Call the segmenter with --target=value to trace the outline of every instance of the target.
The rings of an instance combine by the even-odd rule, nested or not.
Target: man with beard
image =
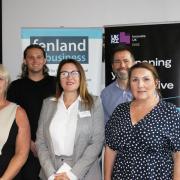
[[[129,68],[133,65],[134,61],[134,57],[132,52],[130,48],[128,46],[124,45],[119,45],[119,46],[115,48],[112,54],[111,63],[112,61],[112,68],[113,72],[116,77],[116,80],[103,89],[101,93],[101,97],[104,111],[105,124],[109,119],[117,105],[124,102],[133,100],[132,99],[132,96],[130,91],[128,87],[128,72]]]
[[[25,164],[20,172],[21,178],[23,180],[38,180],[39,178],[40,164],[37,155],[35,144],[37,127],[38,127],[38,122],[41,109],[43,101],[45,98],[55,94],[56,86],[55,77],[48,75],[48,68],[46,65],[46,54],[44,49],[39,45],[35,44],[31,44],[24,50],[24,54],[22,68],[22,72],[19,79],[16,80],[11,83],[7,93],[7,98],[13,102],[17,103],[19,105],[24,108],[28,116],[29,121],[31,129],[31,139],[30,152],[27,160]]]

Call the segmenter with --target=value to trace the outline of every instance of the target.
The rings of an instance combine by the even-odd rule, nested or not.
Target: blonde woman
[[[8,71],[4,68],[2,64],[0,66],[0,133],[0,179],[3,180],[9,180],[13,179],[17,180],[21,180],[21,175],[19,172],[22,166],[23,166],[27,159],[30,147],[30,129],[27,116],[24,110],[19,106],[14,103],[7,101],[6,96],[6,94],[9,83],[10,80]]]

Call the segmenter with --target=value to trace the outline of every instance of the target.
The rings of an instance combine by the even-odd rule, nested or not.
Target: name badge
[[[79,116],[82,118],[87,117],[91,117],[91,115],[90,111],[81,111],[83,112],[79,112]]]

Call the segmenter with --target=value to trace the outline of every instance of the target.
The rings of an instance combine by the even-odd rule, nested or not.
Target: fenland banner
[[[126,44],[130,46],[133,50],[136,61],[143,61],[151,63],[156,67],[160,76],[160,81],[159,86],[161,90],[162,97],[168,101],[175,104],[179,110],[180,108],[180,63],[180,23],[174,23],[172,24],[161,24],[143,25],[123,26],[109,27],[105,27],[105,69],[106,85],[113,81],[114,77],[112,72],[110,59],[112,52],[113,48],[120,44]]]
[[[93,94],[98,95],[100,94],[101,87],[101,83],[102,51],[102,40],[103,28],[22,28],[21,31],[22,47],[23,51],[29,44],[39,44],[45,49],[46,53],[47,65],[50,71],[49,70],[50,75],[56,75],[57,67],[60,61],[64,59],[69,59],[67,58],[75,59],[81,63],[86,73],[87,82],[89,91]]]

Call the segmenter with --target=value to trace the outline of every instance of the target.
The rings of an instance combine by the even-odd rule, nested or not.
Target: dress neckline
[[[141,118],[135,123],[132,122],[131,112],[130,109],[131,111],[130,105],[131,107],[132,100],[130,104],[129,102],[129,117],[131,126],[134,127],[140,124],[142,124],[140,123],[146,121],[146,118],[147,120],[149,116],[154,112],[161,102],[161,100],[159,100],[157,104],[145,115]]]

